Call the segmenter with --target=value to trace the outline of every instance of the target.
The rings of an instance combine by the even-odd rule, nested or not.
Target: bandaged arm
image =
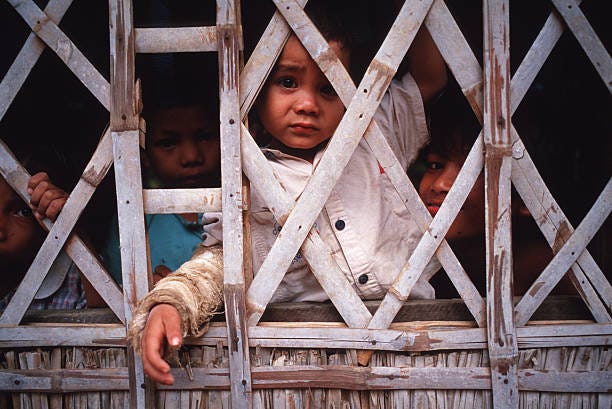
[[[181,329],[183,337],[188,336],[201,336],[208,328],[208,323],[223,301],[223,252],[221,243],[211,247],[200,245],[190,260],[186,262],[173,273],[159,281],[155,287],[139,302],[129,329],[128,339],[138,352],[140,348],[141,335],[146,323],[151,309],[159,304],[169,304],[177,309],[181,318]]]

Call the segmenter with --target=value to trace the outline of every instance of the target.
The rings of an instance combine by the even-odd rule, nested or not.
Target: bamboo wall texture
[[[610,362],[612,286],[586,247],[612,211],[612,179],[608,181],[584,219],[574,228],[542,179],[510,119],[565,30],[575,36],[609,92],[612,87],[612,60],[575,0],[552,0],[553,10],[512,78],[509,66],[509,13],[507,1],[483,1],[484,56],[482,68],[443,0],[407,0],[359,84],[355,84],[303,10],[305,0],[273,0],[277,9],[251,56],[242,68],[241,5],[231,0],[217,0],[216,26],[172,28],[134,28],[131,0],[109,0],[110,83],[58,26],[71,0],[50,0],[43,11],[33,0],[8,0],[33,31],[0,84],[0,120],[4,115],[45,47],[49,47],[110,114],[110,123],[57,221],[45,223],[50,232],[0,321],[0,345],[3,350],[0,390],[9,391],[14,407],[67,407],[332,408],[465,408],[496,407],[610,408],[612,404]],[[144,214],[223,210],[226,324],[214,325],[203,338],[188,341],[195,346],[178,354],[175,386],[155,388],[145,379],[139,359],[125,343],[125,329],[137,301],[149,288]],[[372,118],[386,84],[395,73],[419,26],[426,25],[483,129],[440,211],[433,220]],[[218,53],[223,189],[143,190],[138,150],[142,137],[140,84],[135,79],[134,64],[136,53],[161,53],[170,51]],[[358,296],[328,256],[329,250],[312,226],[358,142],[364,137],[424,236],[386,297],[373,309]],[[348,109],[304,193],[294,203],[278,182],[245,125],[246,117],[290,32],[296,35],[329,79]],[[51,264],[63,247],[106,301],[116,318],[112,323],[23,324],[27,309]],[[302,251],[343,322],[327,323],[267,323],[265,309],[296,252]],[[123,292],[72,229],[110,167],[114,166],[122,252]],[[483,168],[487,182],[487,246],[489,292],[481,297],[444,237]],[[525,294],[515,301],[512,297],[509,205],[511,185],[516,188],[556,255]],[[466,305],[467,321],[393,323],[430,258],[437,256]],[[268,206],[283,225],[283,234],[252,281],[242,253],[249,251],[243,242],[243,213],[249,209],[245,181],[267,193]],[[566,272],[594,320],[534,322],[533,315]],[[0,144],[0,173],[26,201],[27,174],[5,143]],[[375,353],[365,355],[368,366],[358,366],[365,349]]]

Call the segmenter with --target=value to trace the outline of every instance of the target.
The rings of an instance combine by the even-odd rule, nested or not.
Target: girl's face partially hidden
[[[431,151],[426,158],[426,170],[419,186],[419,194],[426,205],[431,215],[435,216],[457,176],[467,156],[455,150],[449,154],[442,155]],[[446,239],[453,240],[476,237],[484,235],[485,219],[484,176],[480,174],[461,209],[446,235]]]
[[[308,150],[315,148],[332,136],[343,115],[345,109],[339,97],[325,76],[296,37],[292,35],[288,40],[270,77],[267,82],[257,106],[260,119],[265,130],[278,142],[286,147],[297,149],[291,153],[304,158],[309,158]],[[330,45],[345,66],[348,66],[349,55],[337,41],[330,41]],[[305,151],[300,155],[300,149]]]
[[[4,270],[5,268],[14,270],[27,268],[29,264],[33,259],[45,236],[43,231],[35,219],[30,208],[12,189],[4,179],[0,177],[0,259],[2,260],[0,269]],[[13,271],[21,276],[24,271]],[[3,276],[2,279],[5,280],[8,278]]]

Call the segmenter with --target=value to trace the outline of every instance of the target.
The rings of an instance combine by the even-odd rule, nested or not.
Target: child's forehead
[[[295,35],[291,35],[288,40],[282,52],[276,65],[276,69],[290,68],[295,69],[298,65],[312,64],[316,65],[316,62],[312,58],[306,49],[300,41]],[[338,40],[331,40],[329,43],[330,47],[338,57],[343,65],[348,68],[350,61],[350,56],[347,48],[342,45]]]

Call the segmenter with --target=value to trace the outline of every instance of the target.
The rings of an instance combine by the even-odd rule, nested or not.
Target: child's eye
[[[169,149],[175,147],[177,143],[174,139],[170,138],[161,138],[163,139],[159,139],[154,142],[154,146],[165,149]]]
[[[285,78],[281,78],[277,81],[280,86],[286,88],[295,88],[298,86],[297,85],[296,81],[292,78],[284,77]]]
[[[27,207],[25,207],[15,211],[15,215],[19,217],[26,218],[28,218],[33,217],[33,213],[31,209]]]
[[[426,163],[426,168],[429,170],[439,170],[443,168],[444,167],[443,163],[436,161],[429,161],[427,162]]]
[[[325,95],[327,96],[336,97],[337,95],[337,94],[335,90],[331,84],[327,84],[321,88],[321,92]]]

